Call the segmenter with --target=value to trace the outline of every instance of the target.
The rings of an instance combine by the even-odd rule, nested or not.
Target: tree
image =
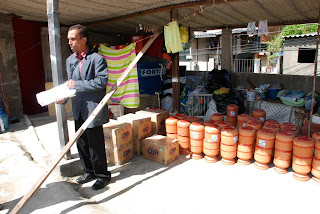
[[[268,57],[269,62],[274,65],[275,64],[278,57],[279,57],[279,53],[283,51],[284,43],[284,36],[295,35],[299,35],[317,32],[318,26],[317,24],[299,24],[295,25],[287,25],[283,27],[280,33],[274,36],[272,36],[270,42],[268,42],[268,46],[267,50],[272,53]]]

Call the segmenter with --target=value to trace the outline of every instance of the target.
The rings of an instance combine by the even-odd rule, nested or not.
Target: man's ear
[[[82,40],[83,38],[84,43],[87,43],[87,37],[83,37]]]

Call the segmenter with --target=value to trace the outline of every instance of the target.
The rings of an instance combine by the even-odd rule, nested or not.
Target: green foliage
[[[267,50],[271,53],[268,57],[269,62],[274,65],[279,55],[280,54],[278,53],[283,51],[284,44],[284,40],[283,36],[297,35],[306,34],[310,33],[317,32],[318,26],[317,24],[299,24],[295,25],[287,25],[283,27],[281,31],[278,35],[272,36],[270,42],[268,42],[268,46]]]

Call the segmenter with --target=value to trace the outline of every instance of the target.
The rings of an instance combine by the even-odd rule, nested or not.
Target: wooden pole
[[[175,53],[173,57],[172,55],[172,67],[171,65],[172,73],[172,81],[173,99],[173,112],[175,113],[179,113],[180,109],[180,81],[179,62],[179,52],[177,53]],[[171,12],[171,21],[177,20],[178,18],[178,11],[177,9],[173,9]]]
[[[313,86],[312,97],[310,113],[309,119],[308,130],[308,135],[310,138],[311,132],[311,130],[312,118],[314,106],[315,94],[316,87],[317,69],[318,59],[319,39],[320,15],[320,2],[319,5],[319,16],[317,32],[317,38],[316,49],[315,60],[314,71]]]
[[[60,32],[60,26],[58,6],[58,0],[47,0],[47,5],[48,27],[49,37],[50,51],[51,65],[52,71],[53,85],[56,86],[63,84],[64,80],[63,80],[62,57],[61,51]],[[67,115],[65,105],[59,104],[55,104],[57,124],[58,126],[58,132],[61,150],[65,146],[69,139],[68,136]],[[71,153],[67,151],[66,156],[67,159],[71,159]]]
[[[140,59],[156,38],[157,38],[159,34],[157,31],[148,41],[132,62],[130,64],[117,81],[110,90],[104,97],[88,118],[82,125],[75,134],[75,135],[67,144],[61,151],[49,170],[48,170],[41,176],[37,182],[31,189],[19,202],[9,214],[14,214],[19,212],[19,211],[31,196],[35,195],[40,187],[48,177],[64,156],[70,149],[73,145],[85,131],[89,125],[95,118],[106,104],[111,97],[115,92],[119,86],[127,76],[131,70]]]

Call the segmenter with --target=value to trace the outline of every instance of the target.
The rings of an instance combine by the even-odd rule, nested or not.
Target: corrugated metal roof
[[[275,25],[314,22],[318,21],[318,14],[319,0],[229,0],[225,2],[224,0],[215,0],[214,8],[212,5],[212,0],[114,0],[79,0],[75,1],[65,0],[59,0],[59,11],[61,24],[66,25],[70,25],[78,23],[87,23],[87,27],[92,30],[110,34],[135,34],[138,24],[151,28],[154,26],[162,26],[166,24],[170,21],[170,10],[174,7],[179,9],[179,22],[184,25],[196,30],[204,30],[230,27],[228,28],[246,27],[248,22],[253,21],[268,20],[269,25]],[[46,0],[0,0],[0,13],[9,14],[13,13],[23,19],[43,22],[47,22]],[[199,8],[202,3],[202,9]]]
[[[282,38],[292,38],[307,37],[312,37],[317,35],[316,31],[315,33],[304,34],[298,35],[294,35],[282,36]]]

